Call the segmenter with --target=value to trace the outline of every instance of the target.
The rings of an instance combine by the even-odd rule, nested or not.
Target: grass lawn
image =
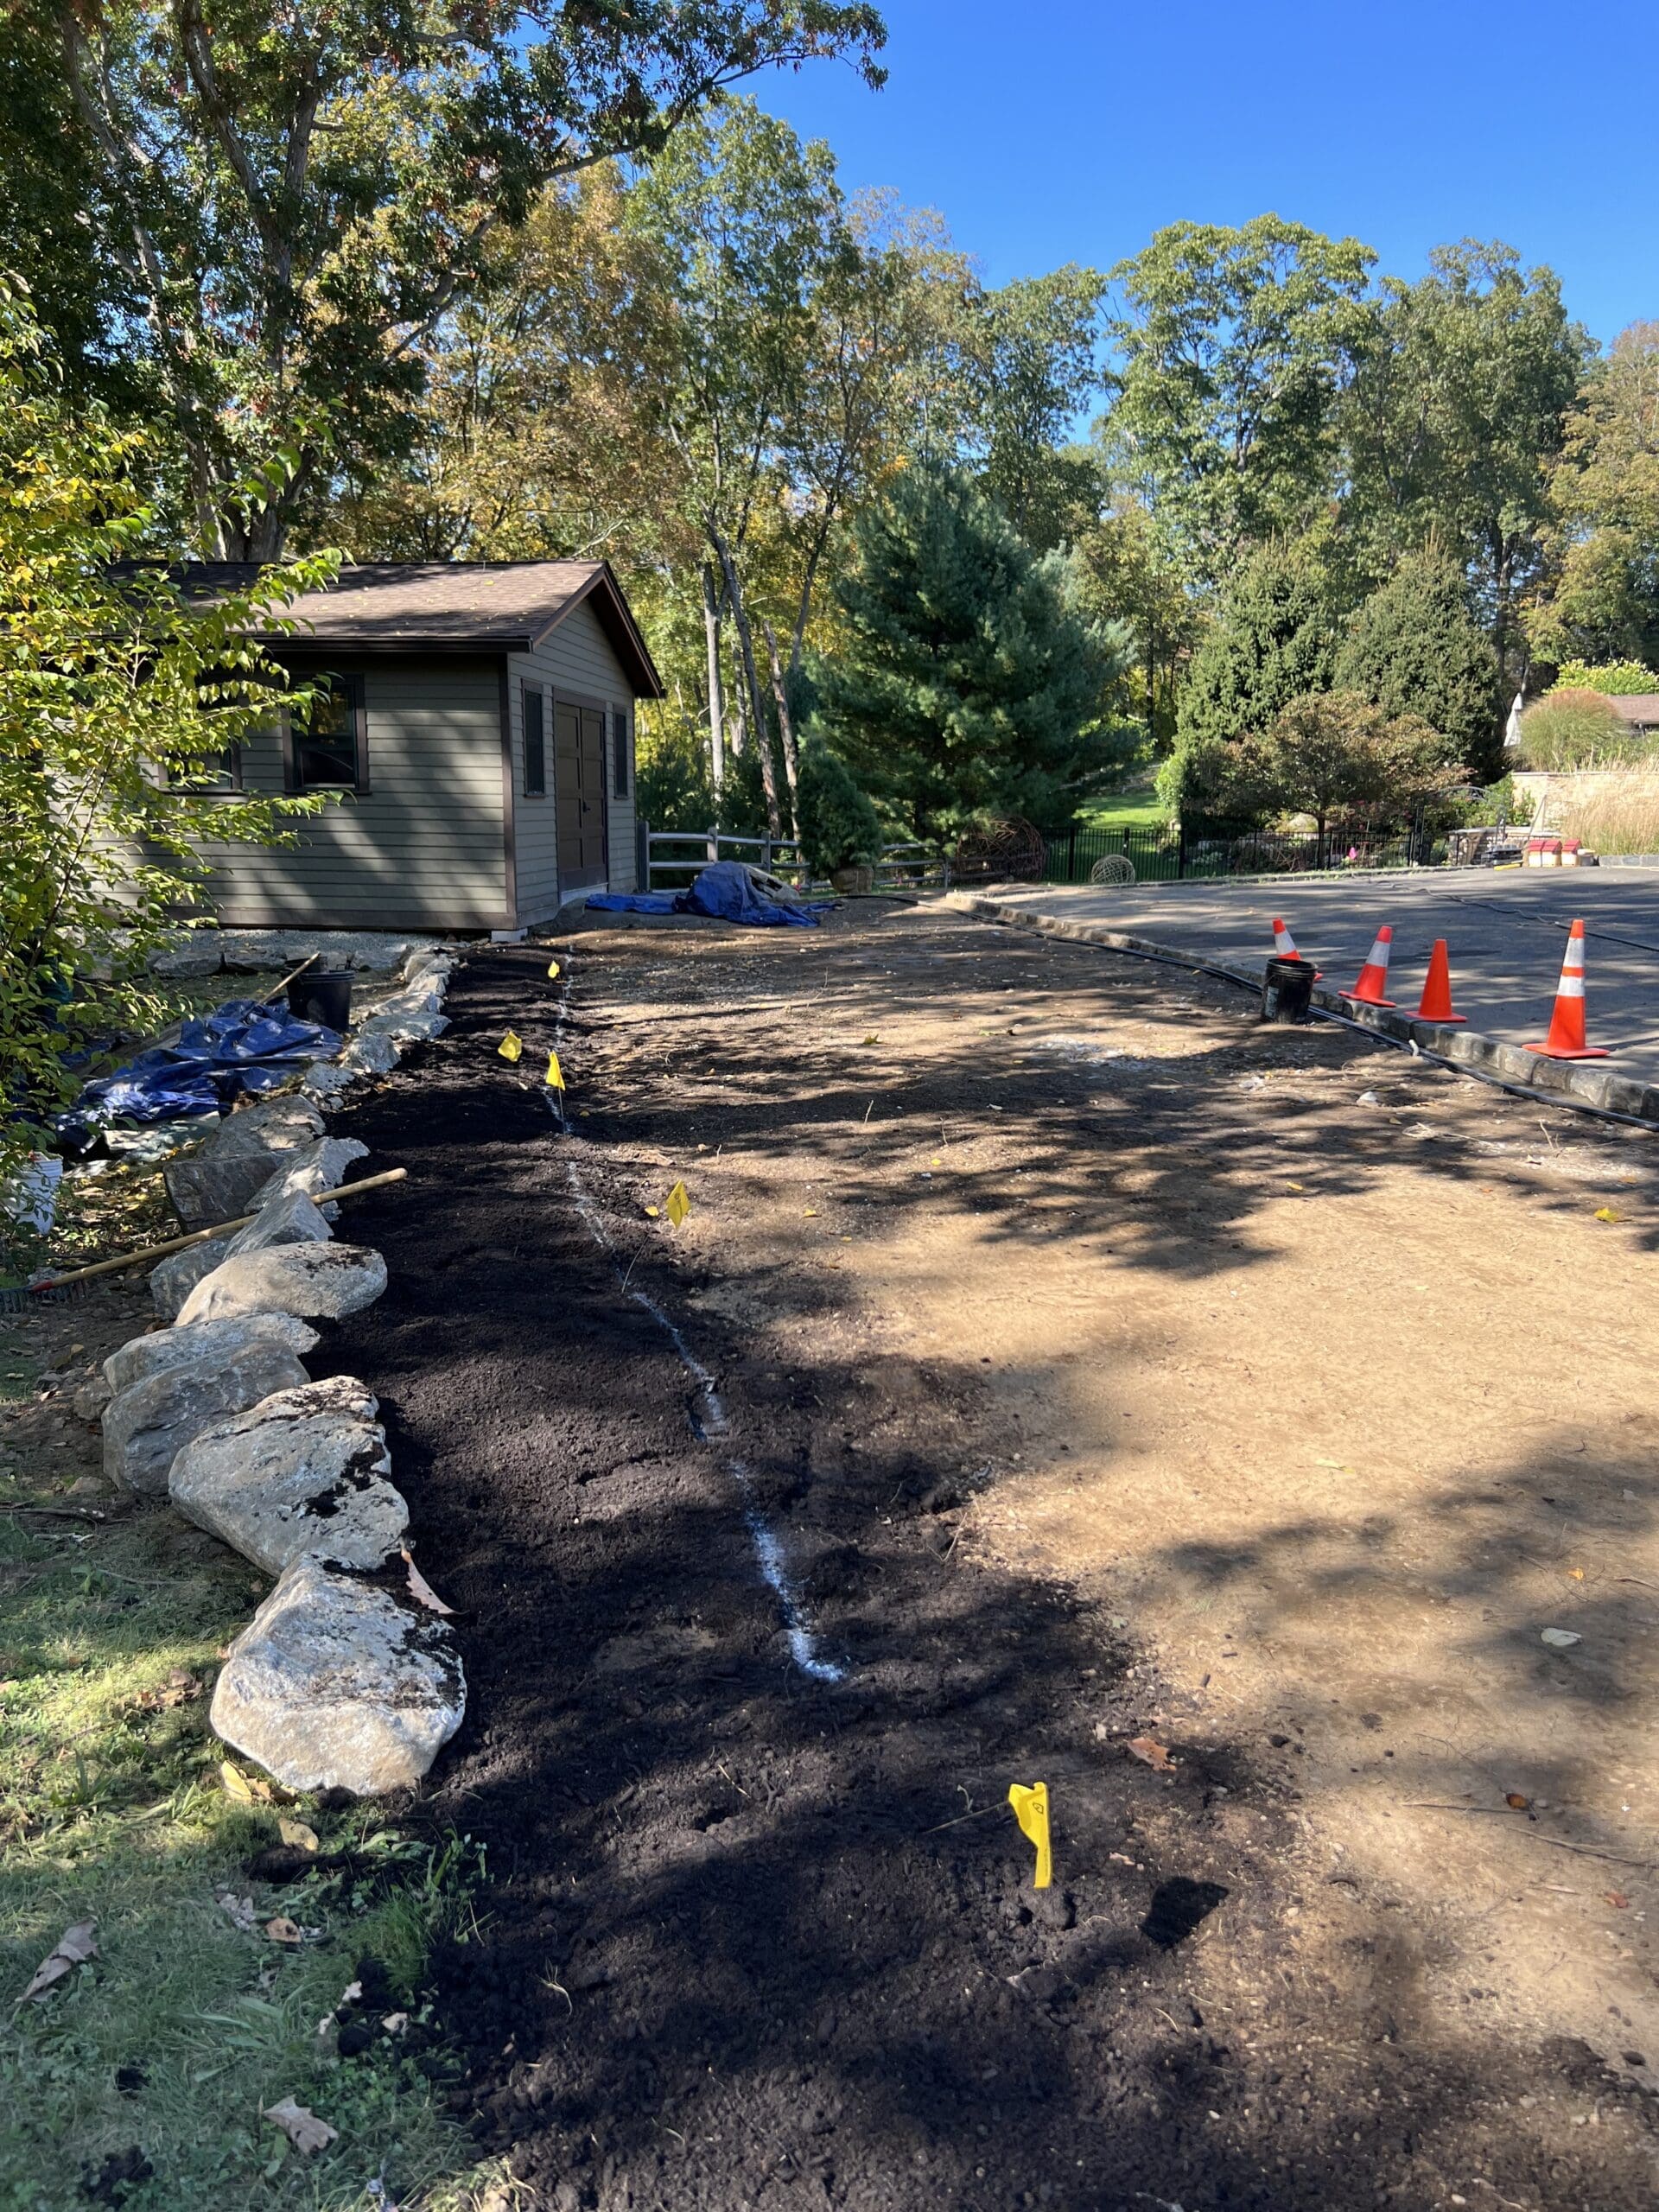
[[[1160,829],[1166,818],[1166,811],[1156,797],[1154,788],[1155,764],[1147,763],[1129,772],[1117,789],[1081,812],[1080,820],[1088,829],[1116,828]]]
[[[416,1835],[370,1807],[286,1799],[243,1762],[228,1762],[207,1719],[216,1662],[267,1586],[244,1561],[162,1509],[131,1512],[109,1491],[96,1504],[109,1521],[77,1521],[65,1491],[96,1444],[38,1419],[41,1346],[0,1338],[0,2212],[83,2212],[89,2197],[136,2212],[354,2212],[355,2208],[472,2206],[486,2184],[472,2143],[443,2109],[449,2064],[423,2011],[423,1966],[435,1936],[468,1932],[478,1873],[469,1846]],[[367,1959],[385,1968],[363,2054],[343,2058],[318,2030]],[[249,1878],[249,1854],[279,1843],[281,1821],[304,1824],[332,1865],[283,1885]],[[97,1959],[75,1967],[37,2001],[21,2001],[35,1968],[73,1923],[96,1920]],[[335,2142],[308,2158],[261,2112],[289,2096],[339,2131]],[[303,1932],[298,1943],[272,1938],[265,1924],[281,1915]],[[16,1510],[43,1497],[65,1499],[61,1518]],[[381,2023],[406,2012],[401,2032]]]

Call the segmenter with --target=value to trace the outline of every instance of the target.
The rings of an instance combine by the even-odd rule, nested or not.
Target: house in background
[[[290,604],[297,630],[267,640],[270,656],[322,691],[315,712],[245,742],[225,765],[224,803],[245,791],[334,793],[321,814],[292,823],[293,842],[274,849],[226,843],[206,849],[213,869],[202,899],[226,925],[513,931],[543,922],[584,892],[635,888],[634,704],[664,690],[637,623],[607,563],[527,562],[506,563],[375,563],[346,569],[334,585]],[[254,564],[206,563],[183,572],[185,590],[208,594],[251,582]]]

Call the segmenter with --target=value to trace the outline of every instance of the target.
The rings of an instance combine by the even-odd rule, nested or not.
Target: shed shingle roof
[[[303,642],[366,650],[526,651],[541,642],[578,605],[588,601],[638,696],[661,697],[664,689],[646,645],[608,563],[520,562],[517,563],[368,563],[347,566],[327,590],[301,594],[285,612],[301,627],[284,641],[292,645]],[[246,586],[257,572],[257,564],[245,563],[191,563],[181,576],[185,590],[206,594]]]

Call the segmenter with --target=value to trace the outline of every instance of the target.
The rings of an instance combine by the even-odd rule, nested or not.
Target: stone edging
[[[1477,1031],[1422,1021],[1389,1009],[1358,1005],[1328,986],[1314,985],[1313,1003],[1379,1035],[1415,1046],[1463,1071],[1491,1077],[1512,1086],[1659,1125],[1659,1088],[1621,1075],[1601,1064],[1553,1061]],[[1157,958],[1192,969],[1214,973],[1256,990],[1262,982],[1260,969],[1199,956],[1157,940],[1093,923],[1068,921],[962,892],[946,893],[944,903],[957,909],[1006,925],[1026,927],[1066,939]]]
[[[125,1488],[169,1503],[276,1580],[252,1620],[229,1645],[210,1711],[214,1732],[294,1791],[343,1787],[361,1796],[416,1785],[465,1713],[465,1678],[451,1631],[404,1545],[408,1507],[391,1480],[391,1462],[375,1397],[348,1376],[314,1382],[297,1358],[321,1341],[313,1320],[342,1319],[372,1302],[386,1287],[385,1259],[372,1249],[336,1243],[318,1200],[367,1147],[327,1136],[321,1108],[365,1079],[391,1071],[407,1050],[448,1028],[441,1007],[457,955],[436,944],[385,944],[355,964],[385,974],[394,957],[400,975],[354,1028],[335,1062],[315,1062],[299,1086],[215,1122],[194,1156],[250,1183],[248,1228],[164,1259],[150,1274],[151,1298],[171,1326],[130,1340],[105,1361],[105,1471]],[[261,943],[245,957],[264,962],[273,949]],[[198,1197],[226,1195],[212,1178]]]

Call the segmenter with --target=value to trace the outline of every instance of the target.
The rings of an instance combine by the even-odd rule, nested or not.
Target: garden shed
[[[220,786],[227,806],[245,792],[325,792],[330,800],[319,815],[299,820],[286,846],[210,845],[213,870],[203,899],[226,925],[512,931],[542,923],[583,892],[635,888],[634,707],[663,696],[661,682],[623,592],[607,563],[367,563],[345,569],[334,585],[290,603],[296,630],[266,640],[271,656],[316,690],[315,709],[243,744],[225,761]],[[184,572],[186,590],[207,594],[250,582],[253,563],[202,563]]]

